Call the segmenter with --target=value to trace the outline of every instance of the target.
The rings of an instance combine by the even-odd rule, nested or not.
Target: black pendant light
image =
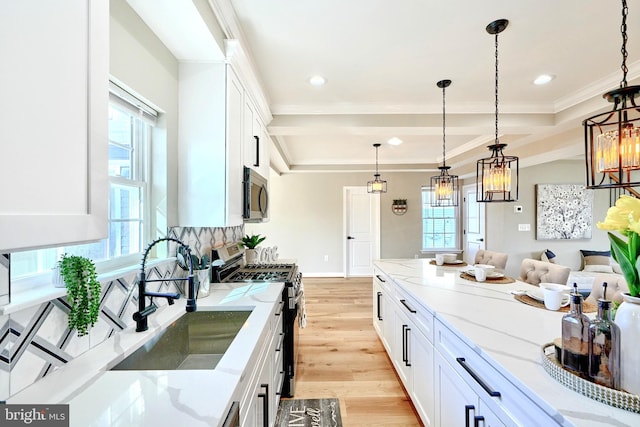
[[[478,202],[512,202],[518,199],[519,158],[515,156],[507,156],[503,154],[503,150],[507,145],[499,142],[498,123],[498,34],[505,30],[509,21],[504,18],[490,23],[485,30],[490,34],[495,35],[495,143],[487,147],[491,152],[491,157],[477,160],[476,198]]]
[[[640,168],[640,108],[636,103],[636,98],[640,92],[640,86],[627,86],[627,79],[627,25],[626,21],[628,12],[627,1],[622,0],[622,23],[621,27],[622,41],[622,69],[623,77],[619,87],[603,95],[608,101],[613,103],[613,111],[595,115],[583,121],[585,136],[585,155],[587,178],[587,188],[596,189],[622,188],[640,186],[640,172],[632,173]]]
[[[443,123],[443,165],[439,167],[440,173],[438,176],[434,176],[430,178],[432,188],[434,192],[434,196],[431,200],[431,206],[437,207],[458,206],[458,176],[449,174],[450,166],[446,165],[445,117],[445,89],[451,84],[451,80],[442,80],[437,82],[437,86],[442,89],[443,103],[443,115],[442,119]]]
[[[372,145],[375,147],[376,153],[376,168],[373,181],[368,181],[367,188],[368,193],[378,194],[387,192],[387,181],[380,179],[380,175],[378,171],[378,149],[381,144],[377,143]]]

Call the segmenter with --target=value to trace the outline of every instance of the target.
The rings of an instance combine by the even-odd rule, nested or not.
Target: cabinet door
[[[390,347],[388,341],[390,334],[390,328],[386,325],[393,325],[392,308],[389,307],[389,299],[382,287],[374,279],[373,304],[373,324],[387,352],[390,352]]]
[[[426,427],[433,426],[434,408],[434,346],[415,327],[415,334],[412,330],[411,339],[411,364],[412,386],[411,395],[414,405]]]
[[[392,349],[393,353],[392,360],[395,366],[396,370],[406,389],[410,391],[412,387],[411,380],[411,368],[413,361],[411,351],[413,347],[413,335],[416,331],[403,313],[396,307],[393,312],[394,336],[393,340],[394,342]]]
[[[435,351],[435,411],[436,417],[435,422],[435,426],[442,427],[461,426],[473,426],[473,422],[474,416],[479,415],[479,400],[477,395],[464,381],[439,353]]]
[[[484,401],[480,401],[480,413],[475,420],[475,424],[481,427],[505,427],[505,425],[495,413],[489,408],[484,403]],[[553,424],[546,424],[550,426]],[[511,425],[516,425],[515,423]]]
[[[227,159],[227,198],[228,208],[226,221],[225,225],[230,226],[239,225],[243,224],[243,185],[242,148],[242,139],[243,89],[239,80],[231,68],[227,65],[227,141],[226,145]]]
[[[179,101],[179,181],[178,201],[179,221],[177,225],[188,227],[212,227],[235,226],[242,224],[242,156],[240,139],[242,120],[242,88],[232,69],[224,63],[180,63]]]
[[[0,252],[43,246],[95,240],[107,237],[107,191],[108,55],[109,2],[96,1],[32,0],[3,2],[0,25],[5,36],[0,46],[0,56],[5,66],[0,67],[0,81],[4,82],[0,99],[0,181],[3,185],[0,206]]]
[[[269,164],[270,160],[269,155],[269,151],[270,139],[263,123],[256,111],[254,112],[254,123],[253,128],[254,142],[257,143],[257,150],[258,161],[256,167],[259,174],[265,178],[269,178]],[[255,137],[259,138],[256,141]]]

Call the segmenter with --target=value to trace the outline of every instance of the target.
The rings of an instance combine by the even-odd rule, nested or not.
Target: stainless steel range
[[[302,276],[295,263],[271,263],[245,264],[244,255],[245,250],[243,244],[238,242],[212,250],[211,283],[245,282],[284,282],[282,296],[284,304],[283,317],[283,330],[284,334],[283,347],[283,364],[284,378],[281,396],[293,398],[295,389],[295,375],[297,359],[297,344],[299,328],[297,317],[302,315],[301,311],[301,298],[303,297]]]

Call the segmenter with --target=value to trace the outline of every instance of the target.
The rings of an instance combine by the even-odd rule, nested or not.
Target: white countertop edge
[[[225,415],[250,359],[255,352],[260,351],[256,347],[265,331],[271,314],[280,300],[283,283],[232,283],[213,285],[208,297],[197,300],[198,310],[252,310],[250,316],[214,370],[210,371],[195,370],[175,371],[108,371],[114,366],[185,313],[185,304],[176,303],[172,306],[162,306],[149,317],[149,330],[137,333],[133,325],[86,352],[42,379],[7,399],[9,404],[42,404],[69,403],[71,411],[80,410],[84,413],[97,415],[101,408],[112,403],[95,398],[105,391],[105,387],[126,382],[145,382],[159,380],[185,383],[184,392],[206,387],[215,389],[205,411],[209,413],[209,421],[215,420],[210,411],[218,410],[217,417]],[[160,396],[152,403],[162,407],[172,407],[174,397]],[[167,414],[167,421],[179,422],[184,421],[184,414],[176,413]],[[195,414],[202,410],[202,403],[193,398],[191,411]],[[71,418],[72,427],[78,421]],[[168,399],[164,404],[162,399]]]

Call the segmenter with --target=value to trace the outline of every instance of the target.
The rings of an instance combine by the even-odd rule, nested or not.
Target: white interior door
[[[485,204],[476,201],[476,184],[463,186],[464,202],[464,210],[465,214],[464,223],[464,238],[465,242],[464,253],[464,258],[467,263],[472,264],[475,258],[476,252],[481,249],[485,249]]]
[[[372,260],[380,257],[380,243],[379,239],[380,219],[379,211],[380,201],[380,195],[367,193],[366,187],[344,187],[344,229],[345,277],[356,276],[372,276],[373,269]]]

